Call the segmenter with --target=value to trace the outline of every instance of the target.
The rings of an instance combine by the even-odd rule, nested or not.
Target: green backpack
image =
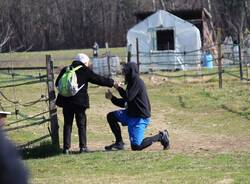
[[[80,87],[78,87],[77,77],[75,72],[83,66],[78,66],[74,68],[70,66],[69,65],[66,69],[65,73],[63,74],[58,83],[58,93],[65,97],[70,97],[76,95],[77,93],[85,84],[84,84]]]

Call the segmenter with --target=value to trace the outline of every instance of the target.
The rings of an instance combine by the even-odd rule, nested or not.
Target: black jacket
[[[0,127],[0,166],[1,170],[0,175],[0,183],[3,184],[28,184],[28,173],[26,169],[21,161],[21,159],[18,154],[16,150],[14,145],[5,137],[4,133]]]
[[[125,64],[124,67],[123,72],[125,76],[125,82],[127,83],[127,87],[126,92],[123,88],[119,87],[118,89],[119,93],[122,98],[116,98],[114,95],[111,99],[112,103],[120,107],[125,107],[127,102],[128,115],[134,117],[149,118],[151,115],[151,108],[150,103],[145,85],[143,81],[139,76],[138,68],[136,63],[132,62]]]
[[[102,86],[112,87],[114,83],[114,80],[100,76],[96,74],[89,68],[82,63],[77,61],[73,61],[71,65],[72,67],[76,67],[80,65],[82,65],[82,67],[76,71],[77,78],[78,84],[79,87],[85,84],[81,89],[75,96],[69,97],[65,97],[59,94],[58,95],[56,101],[56,105],[60,107],[65,107],[77,109],[89,108],[89,97],[87,92],[88,88],[88,82]],[[61,71],[56,80],[56,81],[55,85],[58,86],[58,83],[60,79],[65,72],[66,71],[66,67],[61,70]]]

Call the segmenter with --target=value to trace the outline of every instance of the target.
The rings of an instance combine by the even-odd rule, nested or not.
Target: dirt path
[[[217,153],[240,152],[246,152],[250,153],[250,134],[247,136],[230,136],[214,134],[212,135],[196,131],[189,130],[185,128],[170,122],[165,122],[167,113],[176,113],[175,110],[170,108],[166,109],[162,109],[158,108],[157,112],[153,112],[152,120],[153,122],[148,128],[146,132],[146,136],[154,135],[154,134],[166,127],[170,133],[170,137],[171,149],[168,151],[175,153],[188,153],[211,152]],[[103,140],[98,139],[98,140],[88,142],[88,146],[90,150],[95,151],[100,151],[104,150],[104,146],[110,143]],[[107,112],[111,111],[115,108],[113,106],[105,104],[105,112],[103,112],[104,106],[97,106],[91,110],[89,110],[89,114],[95,114],[97,111],[100,116],[105,117]],[[94,133],[98,134],[99,133],[107,132],[107,135],[111,135],[110,129],[108,125],[102,125],[102,127],[98,124],[95,125],[90,123],[89,130],[93,129]],[[160,143],[156,143],[151,146],[144,151],[158,151],[163,149]],[[125,140],[126,145],[126,149],[130,149],[130,147],[127,135],[127,130],[123,127],[122,129]],[[74,145],[75,148],[78,149],[78,145]],[[91,116],[88,117],[91,119]]]
[[[177,129],[170,127],[169,130],[170,134],[171,148],[169,151],[175,153],[190,153],[211,152],[218,153],[241,152],[250,152],[250,137],[241,137],[233,138],[235,137],[217,136],[212,136],[199,134],[182,129]],[[94,151],[104,151],[104,147],[107,143],[100,141],[93,142],[92,141],[88,143],[89,150]],[[159,151],[163,149],[160,143],[155,143],[144,151]],[[130,146],[128,140],[129,139],[125,139],[126,145],[126,149],[130,150]],[[73,150],[77,150],[79,145],[72,145]]]
[[[199,134],[185,130],[179,129],[171,129],[171,149],[173,152],[182,153],[191,153],[202,152],[206,151],[222,153],[227,152],[234,152],[243,151],[250,152],[250,137],[241,137],[233,138],[235,137],[217,136],[212,136]]]

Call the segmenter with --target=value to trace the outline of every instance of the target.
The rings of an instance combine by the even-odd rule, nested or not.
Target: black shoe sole
[[[104,148],[106,152],[107,151],[117,151],[124,150],[124,148],[120,149],[121,148],[110,148],[112,149],[108,148]]]
[[[165,130],[161,132],[161,133],[163,137],[162,139],[165,139],[163,140],[165,141],[162,140],[161,143],[163,147],[163,150],[171,149],[170,148],[169,134],[167,130]]]
[[[124,148],[112,147],[105,147],[104,149],[107,151],[115,151],[124,150]]]

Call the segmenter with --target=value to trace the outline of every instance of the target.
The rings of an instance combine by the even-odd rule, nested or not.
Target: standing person
[[[89,67],[89,57],[84,54],[78,54],[72,63],[70,67],[77,68],[75,67],[82,66],[76,72],[78,86],[82,86],[81,87],[80,91],[73,96],[67,97],[61,96],[63,95],[58,94],[56,101],[56,105],[63,108],[64,123],[63,134],[63,153],[68,155],[71,144],[71,136],[73,120],[75,116],[78,129],[80,153],[87,151],[87,147],[86,128],[87,120],[85,112],[88,107],[89,109],[89,97],[87,92],[88,88],[88,82],[99,85],[104,86],[111,87],[115,84],[113,79],[105,78],[94,73]],[[66,71],[67,66],[61,70],[59,75],[56,80],[56,86],[58,86],[60,79]]]
[[[28,173],[26,169],[21,161],[17,152],[14,145],[6,138],[2,129],[3,124],[4,126],[6,116],[11,113],[3,111],[0,111],[0,165],[1,169],[0,176],[0,183],[3,184],[28,184]]]
[[[93,57],[98,57],[98,52],[99,46],[97,42],[94,42],[93,49]]]
[[[123,73],[125,76],[125,82],[127,86],[126,90],[116,84],[115,87],[119,93],[122,98],[118,98],[112,95],[112,93],[108,90],[105,95],[107,99],[110,99],[114,105],[116,105],[125,109],[114,111],[107,114],[107,120],[114,135],[116,140],[115,143],[108,146],[105,146],[105,150],[124,150],[124,143],[122,138],[121,131],[120,127],[118,123],[119,122],[124,126],[128,126],[128,132],[132,150],[142,150],[150,145],[154,142],[161,142],[163,149],[169,149],[169,136],[167,131],[161,131],[157,134],[151,137],[144,138],[144,132],[150,122],[151,110],[150,103],[144,82],[139,76],[138,68],[137,64],[133,62],[129,62],[123,66]]]

